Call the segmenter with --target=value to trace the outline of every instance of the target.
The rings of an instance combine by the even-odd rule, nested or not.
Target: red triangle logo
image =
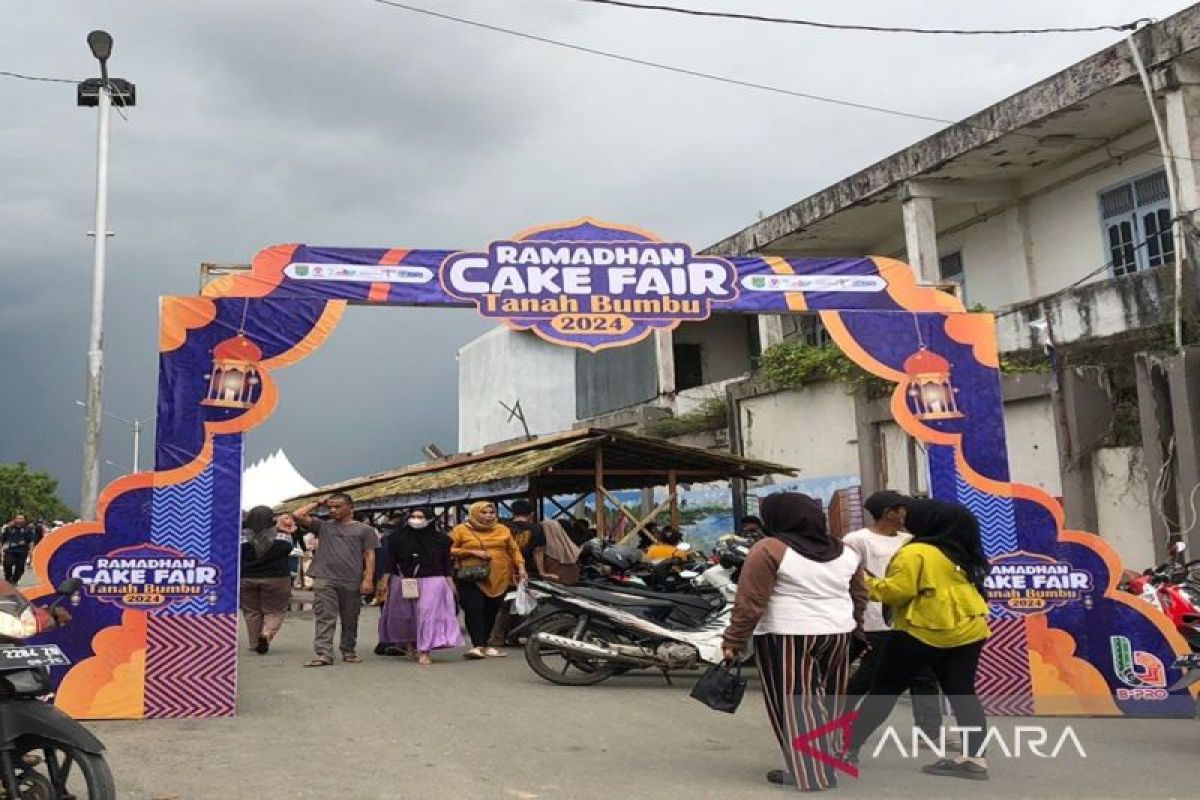
[[[854,723],[858,717],[858,711],[851,711],[818,728],[795,738],[792,744],[795,750],[819,762],[856,778],[860,773],[856,765],[818,749],[814,742],[834,731],[842,730],[842,742],[848,744],[851,738]]]

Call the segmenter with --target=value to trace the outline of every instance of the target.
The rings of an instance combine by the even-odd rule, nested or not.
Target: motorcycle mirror
[[[74,594],[79,591],[83,584],[80,578],[74,577],[63,581],[57,588],[58,595],[68,596]]]
[[[1171,546],[1171,552],[1174,554],[1181,554],[1186,551],[1187,546],[1183,540],[1174,542]]]

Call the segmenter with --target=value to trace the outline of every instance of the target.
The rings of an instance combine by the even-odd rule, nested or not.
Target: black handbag
[[[486,580],[490,577],[491,569],[490,564],[485,562],[484,564],[469,566],[460,566],[456,569],[455,576],[456,580],[466,583],[474,583]],[[481,549],[485,549],[481,538],[475,533],[475,537],[479,543]]]
[[[741,662],[737,662],[732,671],[725,661],[708,667],[704,675],[696,682],[689,696],[715,710],[727,713],[734,713],[742,700],[747,683],[746,679],[741,677]]]

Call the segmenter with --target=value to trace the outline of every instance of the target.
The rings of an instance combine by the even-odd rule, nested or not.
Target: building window
[[[702,350],[700,344],[682,343],[674,343],[673,348],[675,371],[675,391],[680,391],[704,385],[702,362]]]
[[[781,317],[783,341],[797,342],[812,347],[824,347],[830,345],[832,340],[817,314],[799,314],[785,315]]]
[[[1171,210],[1165,172],[1161,170],[1108,189],[1100,194],[1100,206],[1105,247],[1114,275],[1119,276],[1169,263],[1174,260],[1174,245],[1171,227]]]
[[[965,276],[963,260],[961,250],[939,257],[939,272],[942,283],[955,284],[958,288],[958,296],[965,304]]]

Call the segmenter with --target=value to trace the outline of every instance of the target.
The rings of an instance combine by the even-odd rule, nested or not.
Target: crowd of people
[[[359,663],[358,626],[364,598],[380,606],[376,655],[409,656],[422,665],[432,665],[434,651],[468,646],[462,657],[473,660],[505,657],[502,646],[513,623],[504,598],[515,586],[531,577],[572,585],[578,580],[580,545],[595,534],[585,522],[566,517],[535,522],[532,504],[522,500],[512,502],[510,519],[500,520],[494,502],[479,502],[470,506],[466,520],[446,531],[430,509],[414,508],[381,531],[356,519],[350,496],[339,493],[286,514],[274,515],[268,507],[253,508],[243,516],[241,608],[251,649],[266,654],[290,606],[293,587],[312,588],[315,624],[314,655],[306,667],[332,666],[339,654],[344,663]],[[464,641],[460,610],[469,642]]]
[[[770,720],[786,767],[768,772],[767,781],[809,791],[836,787],[836,766],[792,746],[797,739],[825,726],[831,730],[813,746],[855,764],[865,742],[886,720],[903,692],[912,694],[914,726],[951,753],[922,768],[928,774],[983,780],[989,777],[984,749],[988,723],[974,688],[979,659],[989,633],[984,585],[987,569],[977,519],[962,505],[883,491],[864,501],[872,523],[839,539],[830,533],[820,501],[799,493],[781,492],[762,499],[759,515],[741,518],[737,535],[755,542],[741,571],[732,617],[723,639],[724,656],[731,662],[747,654],[751,640]],[[464,659],[498,659],[513,621],[504,596],[530,577],[570,584],[578,580],[581,546],[597,534],[585,521],[565,517],[537,521],[532,504],[514,500],[510,519],[500,519],[496,503],[472,503],[464,521],[446,530],[431,509],[415,508],[380,531],[356,518],[351,497],[340,492],[281,516],[262,506],[244,515],[241,602],[250,648],[264,654],[282,625],[296,580],[311,582],[315,623],[313,667],[360,663],[357,628],[365,596],[380,606],[376,655],[407,656],[427,667],[437,651],[464,647]],[[649,563],[690,557],[678,528],[651,524],[631,535]],[[964,739],[960,742],[942,736],[942,696],[948,699]],[[854,708],[858,712],[850,737],[841,739],[836,722]]]

